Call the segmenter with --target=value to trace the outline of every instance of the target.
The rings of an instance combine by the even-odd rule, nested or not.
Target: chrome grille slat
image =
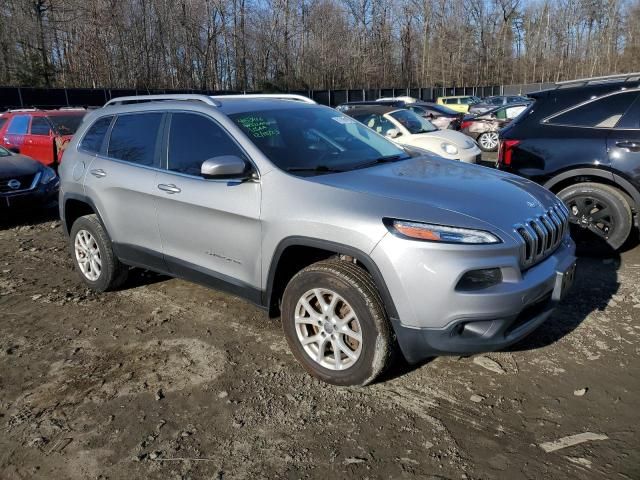
[[[561,204],[556,204],[549,208],[542,214],[528,219],[520,224],[514,225],[514,229],[523,242],[522,255],[521,263],[523,268],[528,268],[538,263],[555,251],[568,231],[568,223],[569,215],[565,206]]]

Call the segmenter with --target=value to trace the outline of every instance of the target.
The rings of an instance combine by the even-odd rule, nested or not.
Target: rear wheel
[[[285,290],[282,303],[282,320],[285,336],[295,357],[310,374],[328,383],[339,385],[365,385],[371,382],[384,371],[389,361],[392,350],[392,332],[380,296],[370,275],[355,264],[338,260],[329,260],[316,263],[301,271],[292,278]]]
[[[623,245],[631,232],[632,224],[632,216],[629,204],[622,193],[611,186],[597,183],[580,183],[566,188],[559,192],[558,196],[568,208],[570,215],[571,232],[579,253],[584,254],[595,254],[612,253]]]
[[[82,280],[92,289],[101,292],[118,288],[125,282],[128,275],[128,267],[120,262],[113,251],[111,242],[104,228],[96,215],[87,215],[77,219],[73,224],[70,234],[70,249],[77,270]]]
[[[479,145],[481,149],[486,152],[492,152],[497,150],[499,143],[499,137],[498,132],[485,132],[480,135],[477,140]]]

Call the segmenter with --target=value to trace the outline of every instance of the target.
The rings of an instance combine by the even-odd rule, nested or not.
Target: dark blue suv
[[[501,132],[498,168],[530,179],[548,188],[561,198],[569,209],[572,234],[581,253],[614,251],[622,247],[631,235],[637,235],[638,213],[640,206],[640,73],[558,83],[555,88],[528,95],[536,101]]]

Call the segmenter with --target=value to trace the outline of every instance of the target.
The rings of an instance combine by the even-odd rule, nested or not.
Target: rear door
[[[156,218],[155,197],[156,176],[160,165],[160,152],[161,136],[164,114],[156,111],[122,114],[111,120],[99,119],[87,132],[80,145],[81,150],[86,139],[89,145],[94,137],[91,128],[104,129],[106,123],[110,123],[107,139],[100,147],[100,153],[94,155],[88,167],[85,179],[85,194],[93,200],[113,242],[118,256],[126,263],[148,267],[160,271],[166,271],[166,267],[162,259],[162,252]]]
[[[610,131],[607,140],[607,148],[612,168],[623,174],[629,181],[633,183],[636,189],[640,192],[640,95],[631,104],[615,127]]]
[[[200,174],[201,165],[206,160],[221,155],[234,155],[247,159],[246,154],[220,125],[208,116],[190,112],[173,112],[168,120],[168,134],[166,138],[166,163],[163,171],[158,174],[152,190],[157,200],[158,223],[165,259],[171,272],[176,275],[209,284],[234,292],[234,287],[242,290],[241,294],[257,301],[261,283],[260,267],[261,263],[260,183],[254,181],[216,180],[205,179]]]
[[[37,116],[32,116],[31,121],[30,128],[28,133],[25,137],[21,149],[21,153],[37,160],[46,165],[50,165],[54,163],[53,146],[53,135],[51,126],[49,122],[45,117]]]

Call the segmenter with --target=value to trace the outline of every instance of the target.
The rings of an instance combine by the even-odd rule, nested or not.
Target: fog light
[[[489,269],[483,269],[470,271],[464,274],[457,285],[456,290],[463,291],[470,291],[484,289],[499,284],[502,280],[502,274],[500,268],[491,268]]]

